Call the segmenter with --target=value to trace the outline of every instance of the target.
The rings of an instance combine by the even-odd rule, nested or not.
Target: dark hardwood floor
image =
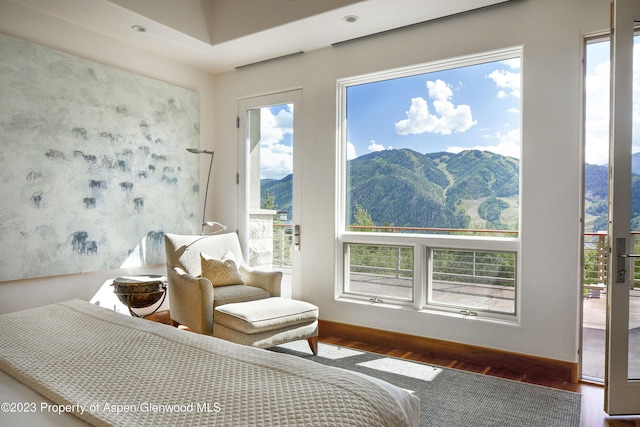
[[[373,345],[362,342],[322,335],[320,341],[330,344],[362,350],[446,367],[454,368],[497,377],[581,393],[583,397],[582,414],[582,425],[586,427],[598,427],[602,426],[615,427],[631,426],[640,427],[640,417],[610,417],[604,411],[604,388],[600,385],[582,382],[578,384],[527,375],[516,372],[493,368],[489,366],[483,366],[460,362],[452,359],[441,358],[413,352]]]

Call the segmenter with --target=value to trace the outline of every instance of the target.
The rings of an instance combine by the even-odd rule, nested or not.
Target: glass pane
[[[634,279],[629,294],[629,354],[628,358],[629,362],[629,366],[628,379],[640,380],[640,262],[636,260],[634,263]],[[635,251],[640,251],[640,233],[634,235]]]
[[[631,226],[633,241],[633,253],[640,253],[640,132],[640,36],[635,36],[633,50],[633,92],[632,115],[633,119],[632,130],[632,152],[631,215]],[[633,272],[629,295],[629,330],[628,379],[640,379],[640,262],[636,258],[633,263]]]
[[[267,270],[276,269],[283,271],[283,289],[290,289],[292,227],[291,223],[292,215],[293,151],[293,104],[282,104],[247,110],[247,138],[249,145],[249,198],[250,202],[249,223],[249,265]]]
[[[388,77],[371,83],[351,85],[346,88],[346,201],[345,224],[348,231],[377,232],[459,234],[516,237],[519,226],[520,90],[520,56],[465,66],[452,64],[451,68],[395,78]]]
[[[608,39],[589,42],[586,47],[585,116],[585,146],[584,219],[583,285],[582,289],[583,299],[582,345],[581,364],[582,376],[591,380],[604,381],[605,361],[605,339],[607,295],[606,289],[607,273],[608,185],[609,153],[610,60],[610,43]]]
[[[432,253],[431,271],[432,289],[428,302],[447,306],[515,314],[516,253],[434,249]]]
[[[413,301],[413,261],[414,253],[412,247],[348,244],[347,249],[347,275],[345,289],[346,293],[364,295],[382,299],[387,298],[397,300]]]

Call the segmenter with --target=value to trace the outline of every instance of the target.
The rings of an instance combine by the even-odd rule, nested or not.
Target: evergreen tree
[[[261,202],[261,207],[262,209],[273,210],[277,210],[278,207],[275,201],[275,195],[268,190],[267,188],[264,193],[264,195]]]
[[[359,204],[357,202],[355,205],[356,211],[354,215],[354,219],[355,221],[354,225],[359,226],[364,226],[366,227],[375,225],[368,211]],[[360,231],[374,231],[369,229],[360,229]]]

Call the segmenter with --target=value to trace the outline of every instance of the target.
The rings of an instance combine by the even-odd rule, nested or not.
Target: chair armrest
[[[204,334],[212,334],[213,328],[213,311],[214,289],[210,281],[205,278],[199,278],[192,276],[187,273],[180,267],[171,267],[167,266],[167,277],[168,281],[170,313],[171,319],[179,323],[188,327],[196,332]]]
[[[281,296],[281,288],[282,272],[278,271],[262,271],[254,269],[245,264],[240,264],[239,269],[244,284],[247,285],[261,288],[267,290],[272,298]]]

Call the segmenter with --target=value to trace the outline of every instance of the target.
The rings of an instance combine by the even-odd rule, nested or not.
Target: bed
[[[257,426],[417,426],[419,418],[419,398],[382,381],[349,371],[322,365],[299,357],[235,344],[212,337],[188,332],[166,325],[122,315],[80,300],[72,300],[0,316],[0,404],[0,425],[33,425],[160,426],[164,425]]]

